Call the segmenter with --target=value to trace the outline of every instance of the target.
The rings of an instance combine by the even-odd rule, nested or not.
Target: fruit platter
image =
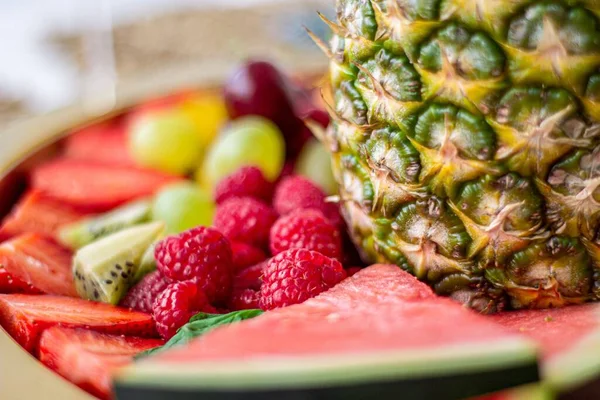
[[[336,21],[321,17],[333,33],[329,45],[308,31],[331,62],[327,77],[293,77],[267,61],[251,60],[235,67],[220,85],[175,90],[163,96],[134,98],[127,106],[56,129],[51,124],[5,148],[0,253],[0,351],[31,366],[32,375],[11,372],[11,362],[0,361],[0,394],[4,398],[25,398],[3,388],[38,384],[55,399],[180,399],[589,399],[600,398],[600,162],[600,5],[595,1],[374,1],[338,0]]]

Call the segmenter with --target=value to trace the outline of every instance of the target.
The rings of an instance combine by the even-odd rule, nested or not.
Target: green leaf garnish
[[[192,317],[187,324],[181,327],[171,339],[161,347],[159,347],[142,352],[135,357],[137,359],[143,358],[158,353],[176,346],[183,345],[217,327],[253,318],[263,313],[261,309],[252,309],[250,310],[242,310],[233,312],[226,314],[210,314],[201,312]]]

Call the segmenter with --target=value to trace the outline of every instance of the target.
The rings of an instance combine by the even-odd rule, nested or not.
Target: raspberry
[[[266,256],[262,250],[258,248],[245,243],[239,242],[232,242],[231,246],[233,258],[233,266],[235,271],[240,271],[246,268],[265,260]]]
[[[268,265],[268,261],[264,261],[255,265],[244,269],[236,274],[233,280],[234,291],[237,289],[251,289],[257,291],[261,289],[262,283],[262,278],[263,272],[267,265]]]
[[[281,216],[300,209],[313,208],[324,212],[325,204],[325,194],[319,187],[309,180],[300,176],[290,176],[283,179],[276,187],[273,199],[273,207]]]
[[[166,277],[176,281],[195,280],[211,302],[221,302],[226,300],[230,292],[233,271],[231,250],[228,240],[219,232],[213,229],[204,227],[197,227],[175,236],[168,237],[158,243],[155,249],[155,257],[158,269]]]
[[[245,197],[246,198],[232,198],[226,201],[217,207],[214,218],[214,226],[232,241],[238,241],[256,246],[262,248],[267,248],[270,229],[277,217],[275,212],[265,204],[257,200]]]
[[[346,228],[345,223],[340,212],[340,208],[338,203],[330,202],[326,202],[322,210],[321,210],[328,220],[334,225],[340,229],[340,232]]]
[[[154,303],[153,308],[153,315],[158,333],[166,340],[170,339],[177,331],[180,327],[187,323],[191,317],[201,311],[208,312],[214,312],[214,308],[209,305],[207,297],[195,283],[190,280],[185,282],[177,282],[169,284],[162,293],[159,294]]]
[[[249,309],[255,309],[260,308],[260,292],[252,289],[234,289],[233,293],[228,304],[228,306],[231,311],[235,311]]]
[[[356,266],[351,267],[345,268],[345,270],[348,278],[352,276],[361,270],[363,268]]]
[[[238,310],[259,308],[260,291],[262,283],[262,274],[268,263],[267,261],[264,261],[239,271],[234,278],[233,283],[233,290],[228,305],[229,309],[233,311]]]
[[[155,271],[145,276],[139,283],[138,283],[129,290],[127,294],[122,300],[120,304],[121,306],[147,313],[152,313],[153,305],[156,298],[169,284],[169,280],[162,275],[159,271]]]
[[[342,245],[340,232],[332,223],[328,221],[320,211],[312,209],[306,209],[293,212],[278,219],[271,229],[270,236],[270,245],[271,253],[275,255],[287,250],[296,248],[317,251],[326,256],[337,259],[341,259],[342,253]]]
[[[243,167],[219,182],[215,190],[215,197],[216,203],[220,204],[226,200],[233,197],[250,197],[270,203],[273,191],[273,186],[271,182],[267,181],[262,172],[259,168],[252,166],[247,167]]]
[[[345,278],[346,274],[341,264],[337,260],[329,258],[318,252],[302,249],[291,249],[277,255],[271,259],[263,272],[263,281],[260,302],[261,308],[265,310],[301,303],[334,286]]]
[[[287,160],[284,164],[278,178],[276,182],[277,186],[281,181],[294,174],[295,165],[295,161],[291,160]]]

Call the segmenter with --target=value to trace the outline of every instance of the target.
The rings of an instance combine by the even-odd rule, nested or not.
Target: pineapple
[[[337,0],[337,21],[324,20],[334,32],[330,47],[318,42],[330,59],[331,104],[332,126],[321,138],[332,154],[343,214],[356,243],[368,261],[394,263],[430,284],[440,294],[449,296],[485,313],[508,308],[545,308],[596,300],[600,297],[600,0]]]

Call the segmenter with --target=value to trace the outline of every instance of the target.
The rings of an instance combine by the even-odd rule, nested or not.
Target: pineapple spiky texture
[[[508,308],[545,308],[596,300],[600,297],[600,0],[337,0],[337,21],[324,20],[334,33],[329,47],[315,39],[330,58],[331,107],[332,125],[320,138],[331,151],[343,212],[355,241],[366,259],[375,262],[393,262],[432,285],[439,294],[448,295],[486,313]]]

